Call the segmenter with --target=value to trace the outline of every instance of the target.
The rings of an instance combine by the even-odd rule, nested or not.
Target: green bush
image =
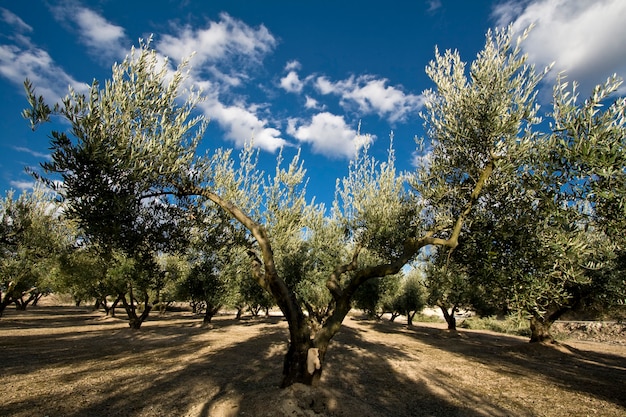
[[[525,336],[530,336],[529,320],[516,315],[511,315],[504,318],[499,318],[494,316],[486,317],[471,317],[464,320],[460,325],[461,328],[477,330],[488,330],[501,333]]]

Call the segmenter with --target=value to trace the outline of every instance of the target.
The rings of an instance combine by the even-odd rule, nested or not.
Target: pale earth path
[[[209,416],[213,417],[350,416],[364,417],[397,416],[626,416],[626,337],[607,344],[565,339],[560,347],[532,346],[523,338],[482,331],[461,330],[457,333],[446,332],[443,324],[417,323],[412,329],[400,322],[393,323],[362,320],[358,314],[350,315],[329,348],[321,386],[313,388],[297,385],[284,390],[278,389],[288,334],[286,324],[281,317],[236,321],[231,314],[217,316],[211,329],[201,328],[201,318],[184,312],[152,317],[139,331],[131,331],[124,320],[106,317],[87,308],[43,306],[24,312],[7,311],[0,321],[0,414],[8,416],[134,416]]]

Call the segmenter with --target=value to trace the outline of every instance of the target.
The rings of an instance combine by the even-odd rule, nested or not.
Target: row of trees
[[[384,162],[375,160],[365,147],[351,163],[348,175],[337,183],[335,201],[329,210],[306,197],[306,172],[298,154],[286,165],[280,154],[275,173],[269,177],[258,170],[259,155],[250,144],[235,158],[229,148],[201,154],[195,151],[205,131],[205,120],[192,116],[200,95],[181,91],[187,62],[171,72],[146,42],[113,68],[113,76],[102,88],[95,82],[87,96],[71,91],[65,100],[51,108],[26,84],[30,107],[23,113],[34,128],[55,114],[68,122],[71,129],[51,132],[52,161],[44,164],[48,185],[58,184],[68,217],[76,220],[86,239],[99,248],[106,265],[120,252],[137,262],[147,274],[156,254],[186,250],[195,239],[192,278],[248,267],[252,279],[272,297],[289,323],[290,342],[284,365],[283,387],[298,382],[310,384],[320,379],[327,347],[354,303],[372,282],[388,287],[389,281],[420,256],[430,258],[433,267],[426,273],[431,302],[453,314],[462,305],[524,311],[531,319],[534,341],[549,340],[549,325],[561,311],[583,302],[611,304],[624,300],[625,136],[624,98],[602,107],[621,82],[614,78],[596,89],[589,100],[579,103],[576,90],[561,79],[556,82],[550,125],[541,119],[536,98],[538,86],[549,69],[536,71],[519,49],[526,33],[517,38],[510,28],[487,33],[485,47],[468,68],[454,51],[436,54],[426,71],[436,87],[426,92],[425,122],[427,138],[416,146],[428,156],[415,172],[397,172],[393,147]],[[306,367],[313,354],[322,365],[311,373]],[[221,287],[202,288],[209,294],[220,294]]]
[[[208,241],[195,237],[184,251],[169,254],[159,253],[150,258],[143,256],[132,257],[119,249],[105,248],[88,240],[72,220],[64,216],[64,205],[56,201],[54,194],[37,187],[32,193],[25,192],[16,199],[11,191],[0,202],[1,249],[0,266],[0,317],[7,306],[13,304],[20,310],[37,303],[42,297],[53,292],[71,295],[78,306],[82,301],[95,302],[96,307],[103,307],[108,314],[115,315],[115,307],[123,307],[128,315],[130,327],[139,328],[154,306],[158,306],[163,310],[176,301],[189,301],[196,312],[204,314],[204,321],[208,323],[216,312],[223,306],[237,308],[239,317],[245,309],[256,315],[261,308],[266,309],[274,306],[270,297],[249,279],[250,269],[247,263],[233,262],[229,243],[220,240]],[[222,235],[216,234],[214,238],[221,239]]]

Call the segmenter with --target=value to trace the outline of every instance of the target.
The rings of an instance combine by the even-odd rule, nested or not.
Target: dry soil
[[[554,346],[530,345],[525,338],[480,331],[460,330],[451,334],[441,324],[417,323],[409,329],[404,322],[370,321],[351,314],[329,348],[320,387],[296,385],[283,390],[278,387],[288,335],[286,323],[280,316],[236,321],[232,315],[219,315],[210,328],[203,328],[199,317],[187,312],[156,314],[138,331],[131,331],[123,318],[111,318],[87,308],[42,306],[23,312],[8,310],[0,320],[0,415],[20,417],[43,416],[87,417],[92,416],[210,416],[215,417],[238,416],[270,417],[325,416],[621,416],[626,415],[626,334],[622,326],[605,338],[580,336],[580,332]]]

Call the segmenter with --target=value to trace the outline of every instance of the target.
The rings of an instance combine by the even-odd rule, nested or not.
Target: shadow
[[[9,336],[10,331],[0,326],[0,348],[3,370],[0,380],[0,396],[3,400],[3,414],[17,417],[34,415],[93,416],[232,416],[241,415],[261,417],[288,415],[353,416],[503,416],[511,413],[483,399],[473,398],[480,406],[469,407],[450,400],[458,392],[436,391],[417,373],[406,372],[401,366],[417,358],[401,346],[389,346],[382,341],[370,339],[366,331],[343,327],[329,347],[321,387],[315,388],[293,386],[283,391],[279,386],[288,333],[284,319],[277,317],[244,321],[217,316],[210,330],[201,328],[201,317],[181,315],[150,320],[138,332],[124,327],[126,322],[91,324],[80,313],[72,312],[78,325],[72,333],[71,319],[54,318],[51,323],[65,323],[68,327],[61,333]],[[285,411],[297,402],[300,414]]]
[[[547,380],[549,384],[571,392],[588,394],[600,400],[606,401],[626,409],[626,391],[623,386],[626,379],[626,357],[605,352],[575,348],[564,343],[549,345],[529,343],[527,338],[482,331],[460,330],[452,332],[436,327],[423,326],[417,323],[411,329],[398,323],[378,322],[369,322],[366,326],[380,333],[401,333],[438,349],[463,356],[502,375]]]

